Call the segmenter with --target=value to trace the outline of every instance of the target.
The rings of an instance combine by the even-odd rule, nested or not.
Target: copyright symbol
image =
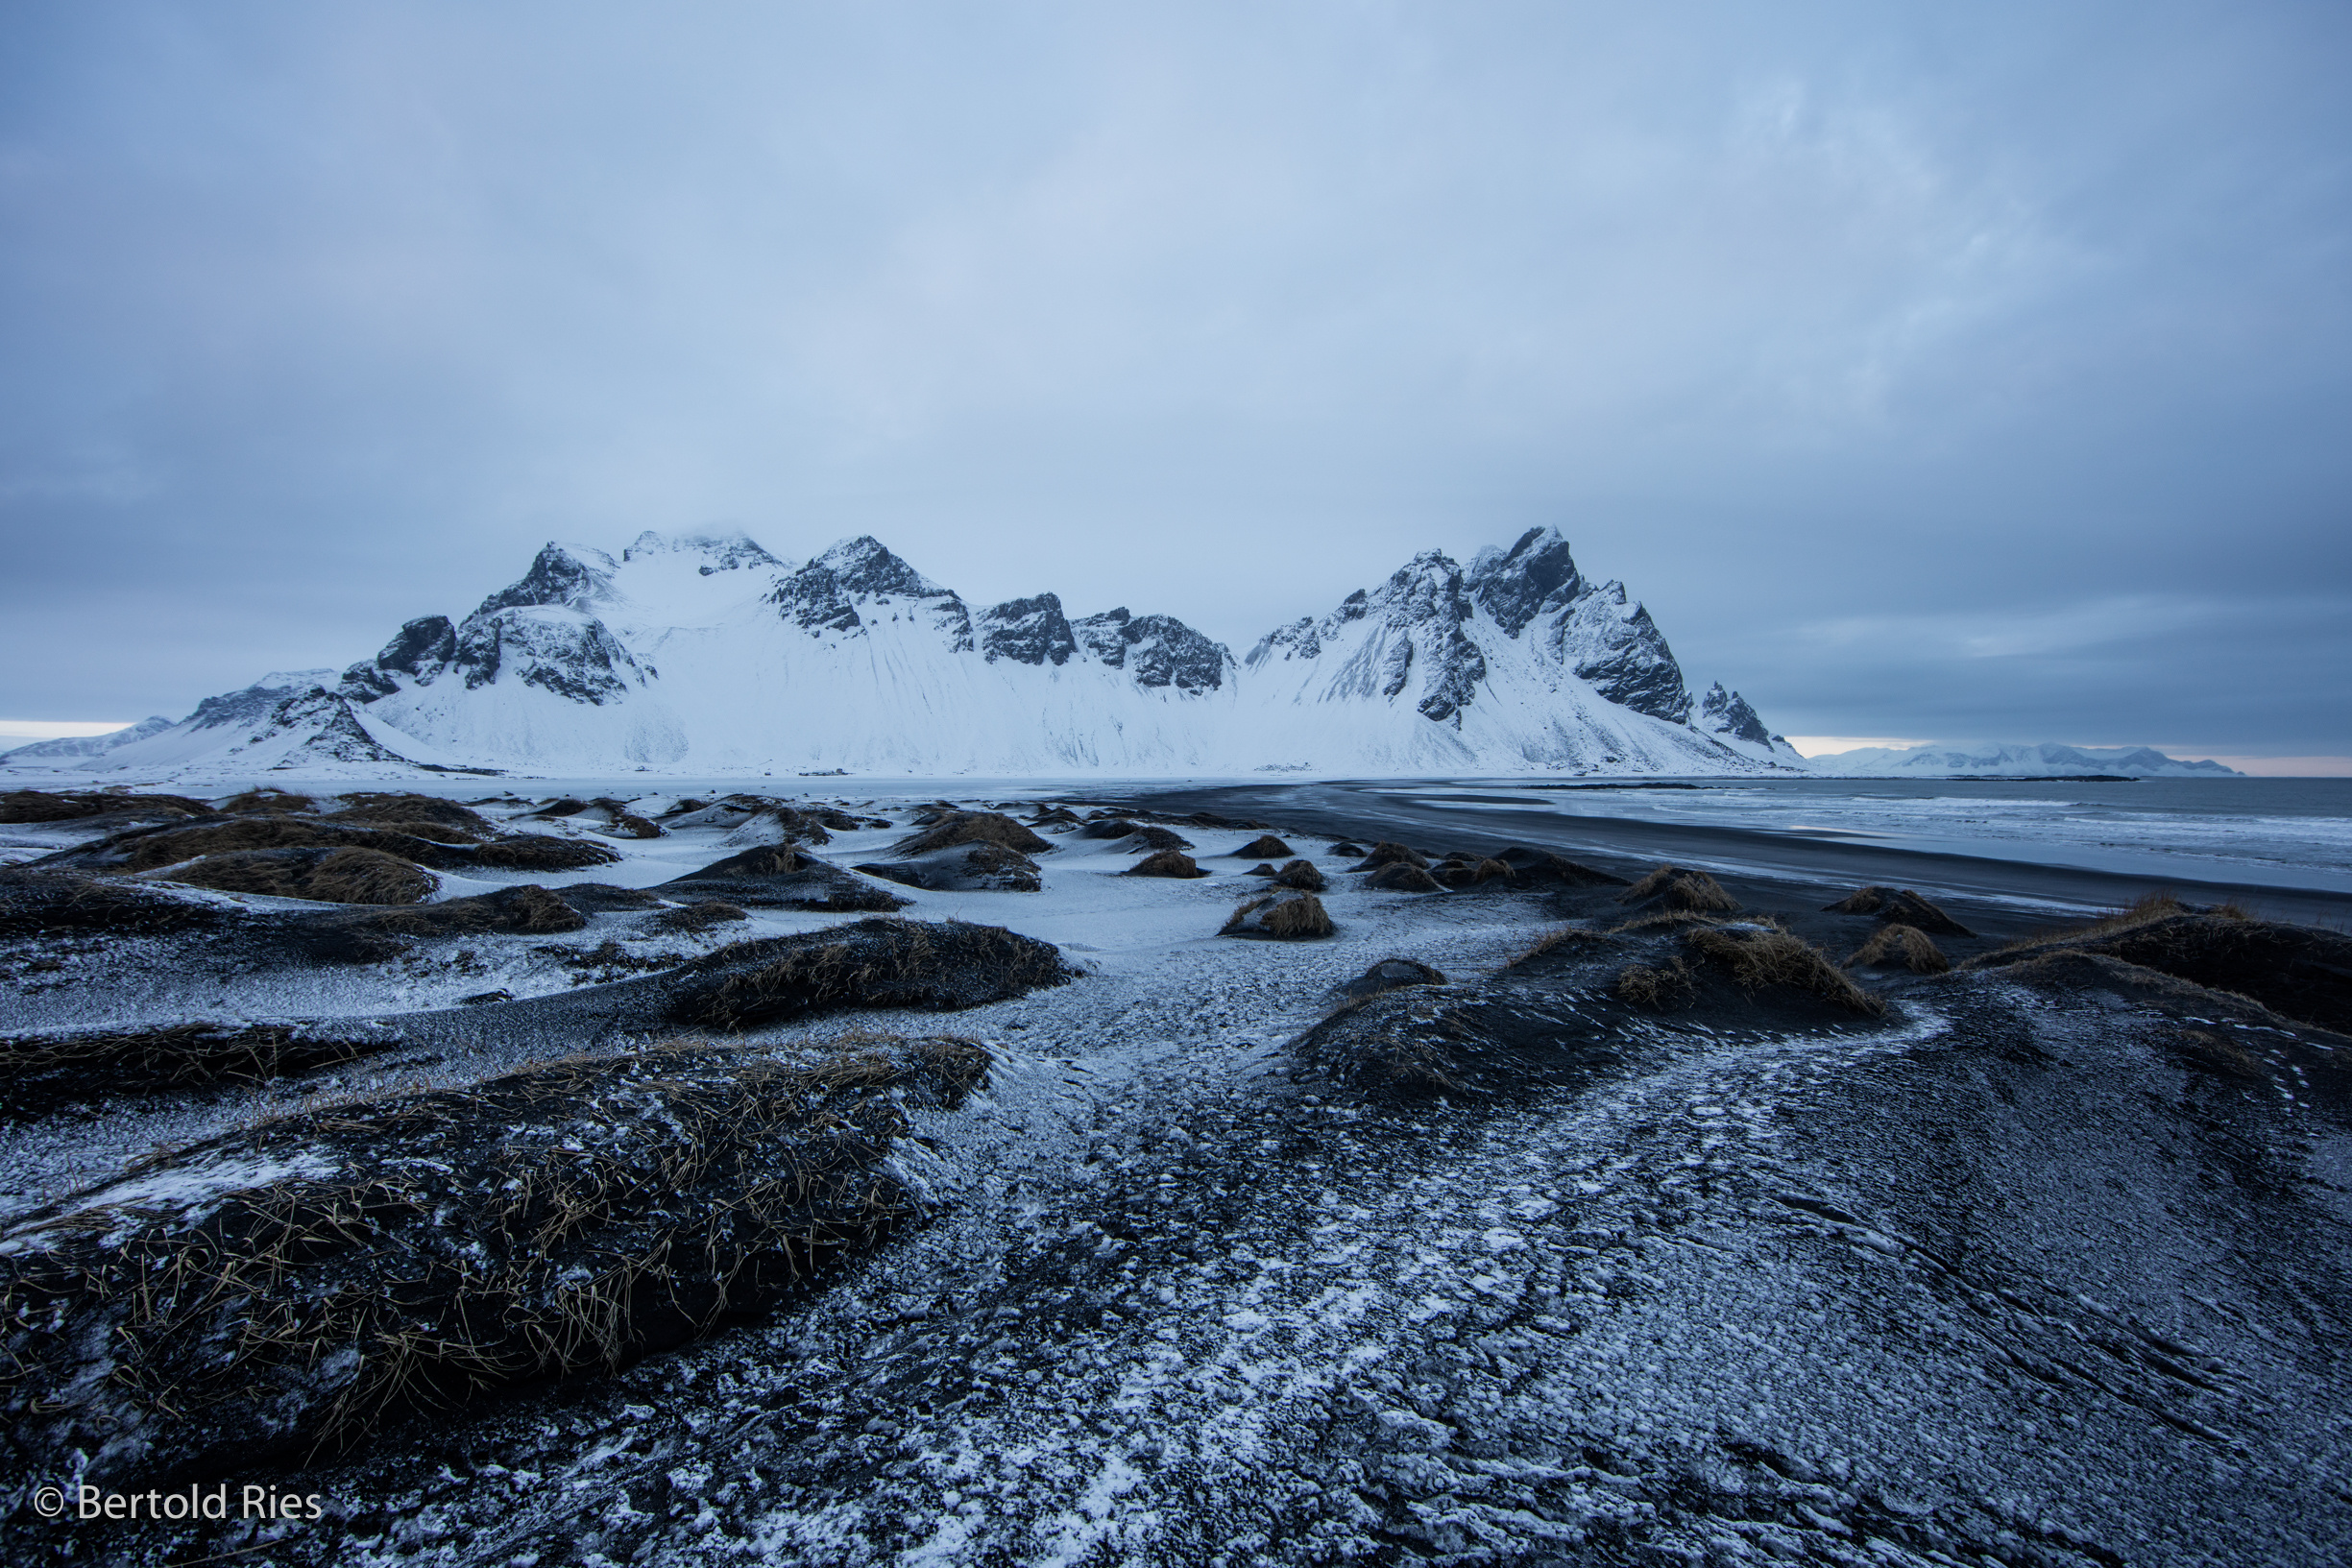
[[[33,1499],[36,1510],[45,1518],[56,1518],[61,1516],[65,1508],[65,1500],[62,1491],[55,1485],[48,1485],[37,1488]]]

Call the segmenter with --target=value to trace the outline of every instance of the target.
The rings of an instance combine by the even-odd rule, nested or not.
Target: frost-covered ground
[[[1610,1049],[1568,1080],[1507,1096],[1403,1100],[1334,1083],[1289,1046],[1333,1008],[1336,985],[1391,954],[1436,964],[1469,997],[1499,985],[1597,995],[1615,962],[1498,969],[1571,908],[1542,894],[1364,892],[1321,834],[1291,839],[1336,880],[1327,942],[1250,943],[1213,935],[1248,880],[1228,854],[1253,832],[1180,827],[1213,878],[1182,882],[1118,877],[1134,855],[1068,835],[1046,856],[1043,893],[916,893],[908,916],[986,921],[1055,942],[1086,972],[1075,983],[922,1025],[978,1037],[997,1058],[986,1092],[926,1121],[906,1162],[934,1215],[797,1305],[621,1373],[394,1427],[355,1457],[273,1479],[325,1498],[329,1516],[247,1537],[95,1525],[21,1540],[85,1558],[378,1563],[1939,1562],[2340,1562],[2350,1551],[2352,1164],[2335,1038],[2222,1002],[2202,1012],[2096,991],[2052,995],[1976,976],[1905,985],[1884,1022],[1797,1031],[1713,1015],[1614,1025]],[[17,1207],[107,1179],[157,1141],[191,1139],[307,1096],[468,1080],[546,1048],[466,1031],[465,995],[557,996],[625,922],[606,916],[562,938],[498,938],[357,974],[267,966],[230,976],[161,965],[136,944],[96,945],[0,989],[0,1032],[200,1018],[379,1020],[430,1045],[265,1094],[11,1127],[0,1159]],[[703,829],[620,848],[622,863],[540,880],[654,885],[742,847]],[[669,953],[845,919],[761,910]],[[2184,1029],[2222,1041],[2248,1068],[2217,1077],[2175,1049]],[[904,827],[841,834],[816,852],[846,866],[896,839]],[[776,1035],[909,1028],[907,1016],[870,1012]],[[837,803],[905,824],[908,802],[850,793]],[[1952,905],[1982,931],[2018,911]]]

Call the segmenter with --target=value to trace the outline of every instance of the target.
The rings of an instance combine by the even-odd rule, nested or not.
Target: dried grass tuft
[[[1404,861],[1394,861],[1381,865],[1367,878],[1364,886],[1374,890],[1418,893],[1435,893],[1443,891],[1443,886],[1426,869]]]
[[[1028,855],[1051,851],[1054,843],[1000,812],[964,812],[948,809],[922,832],[909,836],[893,846],[893,855],[907,856],[964,844],[988,843]]]
[[[1264,834],[1233,852],[1233,857],[1259,860],[1269,860],[1294,857],[1296,852],[1281,839],[1271,834]]]
[[[1150,855],[1121,874],[1129,877],[1151,877],[1176,879],[1196,879],[1207,876],[1190,856],[1175,849],[1162,849]]]
[[[1237,906],[1220,931],[1224,935],[1258,936],[1281,939],[1315,939],[1333,935],[1337,929],[1320,900],[1311,892],[1286,890],[1245,901]]]
[[[1683,959],[1676,957],[1660,966],[1632,965],[1620,970],[1615,986],[1616,996],[1632,1004],[1661,1011],[1675,1010],[1694,1002],[1697,994],[1694,977]]]
[[[418,905],[438,887],[437,878],[406,860],[371,849],[342,848],[329,850],[278,849],[211,855],[171,869],[169,881],[225,891],[352,905]]]
[[[1318,894],[1327,888],[1327,880],[1321,872],[1309,861],[1301,858],[1296,858],[1287,862],[1273,876],[1275,884]]]
[[[454,1408],[492,1387],[604,1368],[705,1334],[731,1315],[770,1305],[917,1216],[921,1205],[886,1164],[910,1104],[953,1107],[983,1077],[988,1057],[972,1042],[863,1036],[808,1063],[690,1043],[612,1056],[566,1058],[476,1085],[296,1115],[158,1162],[157,1172],[226,1161],[268,1168],[297,1157],[328,1173],[270,1181],[192,1208],[107,1202],[16,1233],[31,1245],[0,1259],[0,1315],[13,1330],[0,1376],[19,1459],[59,1474],[75,1451],[90,1456],[89,1479],[119,1484],[343,1447],[399,1411]]]
[[[1654,900],[1661,908],[1677,911],[1728,913],[1738,910],[1738,905],[1711,877],[1704,873],[1662,864],[1631,885],[1616,901],[1626,905]]]
[[[1925,932],[1908,925],[1891,924],[1879,928],[1845,963],[1844,967],[1872,966],[1901,967],[1919,974],[1940,974],[1952,969],[1951,961]]]
[[[1688,930],[1683,939],[1685,951],[1726,973],[1734,984],[1751,993],[1769,986],[1789,987],[1852,1011],[1875,1016],[1884,1011],[1884,1003],[1854,984],[1820,950],[1786,931],[1699,927]]]

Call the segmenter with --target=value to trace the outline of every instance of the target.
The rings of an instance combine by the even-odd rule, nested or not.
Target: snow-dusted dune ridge
[[[170,776],[242,775],[277,768],[361,778],[457,767],[559,774],[846,770],[853,773],[1193,775],[1268,770],[1352,774],[1560,771],[1693,774],[1802,769],[1804,760],[1720,683],[1694,699],[1661,634],[1619,583],[1586,580],[1557,531],[1540,528],[1464,567],[1441,552],[1423,552],[1376,588],[1269,634],[1242,660],[1173,616],[1116,610],[1072,618],[1053,592],[976,609],[867,537],[845,541],[795,567],[743,536],[642,536],[618,553],[550,543],[523,577],[459,620],[434,615],[407,622],[375,658],[345,669],[286,672],[204,702],[186,720],[55,755],[45,746],[9,754],[10,766]]]

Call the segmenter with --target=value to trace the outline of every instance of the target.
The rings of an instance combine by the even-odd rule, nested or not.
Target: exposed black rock
[[[1011,600],[983,611],[977,619],[982,652],[990,663],[1001,658],[1034,665],[1063,665],[1077,650],[1077,644],[1056,594],[1047,593],[1032,597]]]
[[[1735,691],[1727,692],[1721,683],[1717,681],[1702,698],[1693,724],[1700,729],[1759,744],[1769,744],[1773,737],[1751,705]]]

